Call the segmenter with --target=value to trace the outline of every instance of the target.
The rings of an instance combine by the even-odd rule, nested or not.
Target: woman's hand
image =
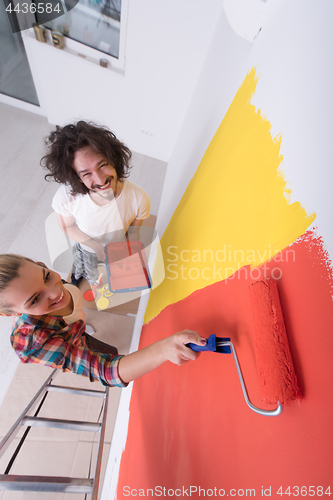
[[[127,355],[120,359],[118,368],[120,378],[126,383],[136,379],[160,366],[168,360],[179,366],[184,364],[191,360],[196,360],[200,354],[190,349],[186,344],[190,342],[200,345],[206,345],[206,340],[196,332],[189,330],[184,330],[171,336],[160,340],[149,346]]]
[[[185,364],[189,361],[197,359],[200,354],[199,352],[195,352],[185,345],[189,343],[194,343],[198,345],[202,346],[206,345],[206,340],[202,337],[196,332],[187,329],[175,334],[162,340],[161,342],[164,342],[165,346],[163,347],[165,355],[169,361],[179,366]]]

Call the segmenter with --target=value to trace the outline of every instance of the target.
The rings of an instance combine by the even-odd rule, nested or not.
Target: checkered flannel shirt
[[[104,385],[122,387],[128,385],[120,379],[118,372],[118,365],[122,355],[114,356],[89,350],[84,336],[85,328],[85,321],[79,320],[69,326],[60,316],[45,315],[36,317],[23,314],[15,320],[10,340],[15,352],[23,363],[38,363],[65,371],[70,371],[76,374],[89,377],[90,381],[99,381]]]

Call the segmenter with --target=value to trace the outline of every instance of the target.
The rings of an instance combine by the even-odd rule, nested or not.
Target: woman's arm
[[[125,356],[118,355],[116,349],[109,345],[110,351],[106,352],[104,343],[101,351],[98,346],[91,346],[94,350],[89,349],[89,342],[84,341],[87,337],[83,336],[85,325],[81,320],[69,325],[66,333],[72,336],[73,344],[63,338],[62,329],[57,335],[51,334],[47,325],[43,328],[38,328],[25,323],[20,317],[16,323],[10,339],[15,352],[23,363],[37,363],[55,368],[61,368],[65,371],[69,371],[88,377],[91,381],[98,380],[105,385],[124,387],[131,381],[153,370],[168,360],[178,365],[182,365],[190,360],[194,360],[200,355],[184,345],[189,342],[205,345],[207,341],[194,332],[186,330],[159,341],[145,348]],[[34,341],[30,343],[33,336]]]
[[[196,360],[200,353],[194,352],[185,345],[190,342],[200,345],[206,345],[206,339],[202,338],[198,333],[190,330],[184,330],[142,349],[125,356],[119,361],[118,370],[121,380],[126,383],[136,379],[162,365],[164,362],[169,361],[180,366],[191,360]]]

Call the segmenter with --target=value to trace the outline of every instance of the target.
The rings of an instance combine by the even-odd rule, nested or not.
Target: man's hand
[[[104,262],[105,262],[106,258],[106,255],[104,246],[102,244],[95,242],[93,249],[95,252],[99,261]]]
[[[64,217],[57,213],[58,222],[63,232],[68,235],[68,237],[77,242],[85,245],[91,248],[96,254],[99,261],[105,262],[106,256],[105,251],[103,245],[88,236],[79,229],[75,222],[75,218],[72,216],[68,217]]]

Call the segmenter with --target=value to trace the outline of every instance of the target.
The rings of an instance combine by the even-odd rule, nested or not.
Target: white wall
[[[167,2],[154,0],[130,0],[129,4],[126,43],[126,63],[125,76],[109,69],[104,69],[77,56],[25,37],[26,50],[33,70],[39,74],[36,79],[38,92],[50,123],[63,125],[79,118],[84,118],[106,124],[133,150],[165,161],[169,160],[177,138],[214,31],[222,6],[221,0],[208,0],[204,3],[200,0],[171,0]],[[96,61],[104,54],[96,52]],[[142,129],[151,134],[142,133]]]
[[[257,65],[260,77],[253,103],[261,108],[272,124],[273,137],[282,132],[282,141],[281,152],[284,158],[282,169],[292,191],[291,202],[299,200],[308,212],[316,211],[317,217],[314,223],[322,237],[333,260],[333,231],[332,227],[333,199],[332,195],[333,177],[332,161],[333,109],[332,89],[333,85],[333,60],[332,56],[333,38],[332,24],[333,12],[333,2],[329,0],[321,0],[315,4],[309,0],[280,0],[272,5],[265,28],[255,44],[249,58],[249,66]]]
[[[332,259],[333,253],[333,235],[331,219],[333,212],[333,197],[331,193],[333,178],[331,155],[333,103],[332,95],[333,81],[333,61],[332,57],[333,37],[331,22],[333,15],[333,3],[329,0],[322,0],[315,4],[309,0],[280,0],[274,2],[268,13],[262,31],[253,45],[234,34],[228,25],[223,11],[221,15],[189,108],[168,167],[157,223],[157,230],[161,236],[225,113],[247,72],[252,66],[256,66],[260,77],[253,103],[261,109],[271,123],[273,136],[282,133],[282,144],[281,151],[284,157],[283,170],[292,191],[292,201],[299,200],[308,212],[314,211],[318,214],[315,223],[323,237]]]
[[[174,150],[169,162],[162,195],[157,222],[157,232],[162,235],[190,180],[194,174],[208,146],[231,103],[238,88],[241,84],[244,77],[248,58],[252,48],[252,44],[236,35],[232,30],[222,10],[215,33],[194,92],[193,96]]]

